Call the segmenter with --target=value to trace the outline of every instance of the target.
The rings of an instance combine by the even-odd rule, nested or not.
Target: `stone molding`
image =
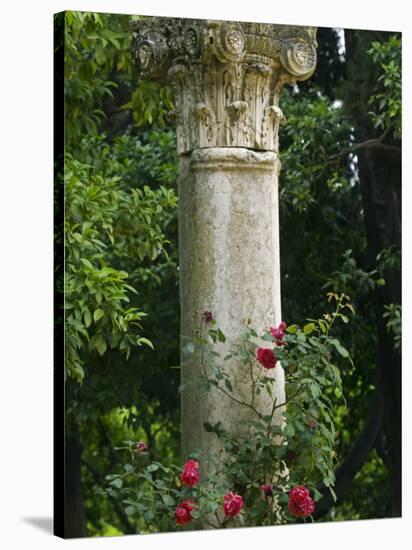
[[[279,95],[282,87],[310,77],[316,68],[316,28],[256,23],[150,17],[132,22],[133,42],[132,50],[135,67],[141,78],[172,85],[175,93],[175,112],[170,114],[175,118],[177,126],[177,147],[180,154],[207,147],[244,147],[256,150],[278,151],[278,127],[286,122],[279,105]]]
[[[190,165],[192,170],[213,170],[228,171],[251,169],[258,172],[273,172],[276,165],[276,160],[278,165],[280,164],[276,154],[272,151],[262,152],[257,152],[243,148],[235,148],[219,147],[217,148],[200,148],[193,151],[190,160]]]

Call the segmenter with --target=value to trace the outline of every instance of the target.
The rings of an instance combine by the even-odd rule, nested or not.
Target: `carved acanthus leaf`
[[[220,146],[248,147],[252,149],[277,151],[277,137],[279,125],[283,123],[283,115],[278,107],[280,90],[284,85],[308,78],[316,68],[316,28],[253,23],[164,18],[151,17],[133,21],[133,56],[136,68],[141,78],[172,84],[175,94],[175,116],[177,128],[178,152],[183,153],[197,148]]]

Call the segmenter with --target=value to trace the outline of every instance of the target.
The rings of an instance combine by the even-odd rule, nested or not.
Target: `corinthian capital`
[[[284,123],[285,119],[279,107],[279,95],[282,87],[310,77],[316,68],[316,28],[253,23],[163,18],[152,17],[133,22],[133,57],[138,74],[143,78],[171,84],[175,93],[178,151],[182,153],[204,147],[247,147],[252,149],[278,151],[278,126]]]

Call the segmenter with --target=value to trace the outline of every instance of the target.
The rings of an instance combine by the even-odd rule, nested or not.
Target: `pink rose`
[[[192,517],[190,513],[195,507],[195,504],[193,500],[188,500],[183,502],[178,505],[175,511],[175,517],[177,525],[183,525],[191,521]]]
[[[272,336],[275,340],[276,345],[281,346],[285,345],[284,339],[286,332],[286,324],[283,320],[279,325],[278,327],[270,327],[270,332]]]
[[[272,349],[266,348],[258,348],[256,353],[256,357],[259,362],[263,367],[267,369],[271,369],[275,367],[277,359]]]
[[[194,460],[190,460],[185,463],[183,471],[181,475],[181,480],[183,484],[191,487],[196,485],[199,480],[199,471],[198,473],[199,464]]]
[[[315,506],[314,502],[310,496],[309,491],[306,487],[302,486],[298,486],[291,489],[289,493],[289,498],[288,507],[290,512],[294,515],[300,517],[304,517],[309,515],[313,513]]]
[[[241,495],[235,494],[231,491],[224,496],[224,511],[226,516],[234,516],[238,514],[241,510],[243,506],[243,499]]]
[[[135,452],[141,453],[146,451],[148,447],[147,444],[142,441],[140,441],[136,443],[135,448]]]

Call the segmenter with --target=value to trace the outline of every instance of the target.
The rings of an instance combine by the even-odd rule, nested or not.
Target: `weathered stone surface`
[[[211,310],[230,343],[235,342],[245,330],[245,323],[249,320],[254,329],[263,330],[281,321],[278,228],[277,176],[279,169],[279,161],[275,152],[257,152],[242,148],[209,148],[196,150],[181,157],[179,185],[180,211],[179,223],[182,332],[183,342],[191,338],[203,310]],[[221,423],[235,434],[239,427],[239,421],[252,418],[254,413],[248,408],[233,402],[217,390],[211,390],[207,393],[194,389],[201,375],[199,361],[187,361],[182,366],[182,382],[186,388],[182,391],[183,456],[197,448],[215,454],[218,450],[216,437],[205,432],[202,422]],[[249,367],[233,359],[224,363],[234,381],[235,395],[242,401],[251,402],[251,383]],[[266,373],[277,381],[275,396],[277,403],[284,403],[283,369],[279,365]],[[270,414],[273,401],[263,391],[254,403],[261,414]]]
[[[178,152],[183,153],[199,148],[222,146],[246,147],[251,149],[278,151],[278,126],[286,121],[279,107],[279,94],[283,85],[308,78],[314,71],[316,64],[315,28],[254,23],[164,18],[147,18],[133,22],[133,52],[136,68],[143,78],[171,84],[175,91],[177,136]]]
[[[175,93],[175,117],[177,125],[177,145],[180,156],[179,199],[180,283],[183,344],[193,336],[204,310],[212,311],[219,325],[228,338],[228,347],[242,336],[246,320],[259,332],[281,322],[278,208],[278,176],[280,169],[278,154],[278,131],[285,118],[279,106],[279,96],[283,86],[311,77],[316,65],[315,28],[252,23],[162,18],[145,18],[133,23],[133,54],[136,67],[141,77],[172,85]],[[203,430],[203,422],[220,422],[236,435],[241,429],[240,421],[253,418],[253,411],[241,404],[231,401],[215,388],[207,394],[196,388],[201,377],[199,361],[194,357],[187,361],[182,352],[182,442],[183,460],[190,451],[200,448],[206,455],[219,453],[217,437]],[[230,371],[235,393],[239,400],[250,402],[250,368],[231,358],[224,366]],[[278,365],[266,374],[275,378],[276,390],[272,399],[263,391],[253,404],[263,414],[271,414],[274,397],[279,405],[284,402],[284,382],[282,366]],[[280,408],[273,421],[279,425],[282,421]]]

